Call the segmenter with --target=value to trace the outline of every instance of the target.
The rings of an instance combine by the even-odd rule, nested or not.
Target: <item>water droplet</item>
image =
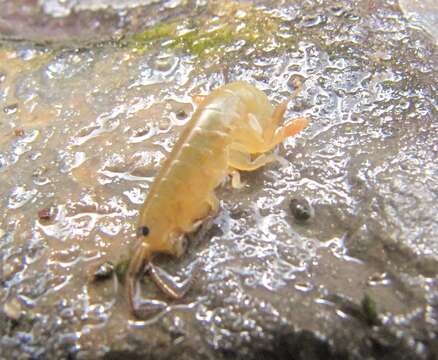
[[[124,195],[128,197],[128,198],[132,204],[143,204],[143,203],[145,199],[145,194],[142,190],[141,188],[133,188],[133,189],[123,192]]]
[[[171,124],[170,120],[166,117],[161,119],[160,120],[158,124],[158,129],[163,132],[167,132],[170,128]]]
[[[27,48],[19,50],[18,54],[21,59],[26,60],[30,60],[37,56],[38,55],[38,51],[35,49],[30,48]]]
[[[343,4],[337,4],[330,7],[330,11],[336,16],[340,16],[344,14],[346,10],[345,9],[343,6]]]
[[[182,1],[183,0],[169,0],[165,2],[163,6],[166,8],[170,9],[174,9],[181,5]]]
[[[15,104],[11,104],[4,107],[3,110],[5,114],[10,115],[16,113],[18,109],[18,103],[13,103]]]
[[[40,186],[45,185],[51,182],[49,178],[43,175],[47,173],[47,168],[44,166],[39,166],[33,171],[32,175],[32,179],[33,183]]]
[[[308,292],[312,290],[313,290],[314,286],[311,283],[307,282],[298,282],[294,284],[295,289],[296,289],[303,292]]]
[[[62,173],[66,173],[80,166],[86,159],[86,154],[83,152],[64,152],[60,154],[61,158],[60,166],[60,170]]]
[[[23,206],[28,202],[37,194],[37,190],[34,189],[30,190],[26,190],[25,186],[18,186],[14,188],[9,197],[8,204],[8,208],[13,209],[17,209]]]
[[[304,27],[310,28],[325,24],[327,21],[327,17],[323,15],[306,15],[308,16],[304,16],[302,20],[302,23]]]
[[[356,14],[352,13],[346,13],[345,16],[346,19],[353,21],[358,21],[360,18],[360,16]]]
[[[391,283],[391,281],[388,274],[385,272],[381,273],[375,273],[369,276],[367,282],[368,285],[371,286],[378,286],[387,285]]]

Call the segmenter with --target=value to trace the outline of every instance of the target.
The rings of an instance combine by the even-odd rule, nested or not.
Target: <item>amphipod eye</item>
[[[147,236],[149,233],[150,232],[148,227],[146,226],[142,226],[137,229],[137,236]]]

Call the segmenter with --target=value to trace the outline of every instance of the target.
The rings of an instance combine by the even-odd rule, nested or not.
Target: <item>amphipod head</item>
[[[138,318],[143,318],[149,314],[154,313],[163,307],[163,303],[159,301],[142,299],[137,295],[138,283],[138,278],[146,272],[151,270],[151,256],[155,253],[167,253],[175,256],[179,256],[185,251],[186,243],[186,238],[175,231],[170,231],[168,226],[161,226],[156,222],[152,231],[146,226],[139,226],[137,230],[137,243],[132,256],[126,276],[127,296],[129,305],[133,314]]]

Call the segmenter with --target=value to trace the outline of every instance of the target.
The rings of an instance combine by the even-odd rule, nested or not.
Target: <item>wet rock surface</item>
[[[62,48],[3,41],[0,45],[0,199],[2,206],[0,232],[0,358],[156,359],[432,359],[437,357],[438,312],[438,185],[437,52],[434,38],[406,19],[396,1],[318,2],[259,2],[255,4],[231,2],[134,2],[124,10],[100,1],[42,2],[23,1],[0,15],[0,28],[4,39],[18,37],[4,27],[22,5],[39,14],[25,19],[38,35],[38,22],[65,21],[50,36],[63,44]],[[156,258],[156,263],[182,278],[198,263],[193,289],[181,301],[170,301],[167,310],[143,322],[132,318],[125,299],[122,278],[111,273],[121,273],[135,241],[137,215],[154,175],[196,106],[194,99],[231,80],[247,80],[266,92],[273,102],[285,101],[301,82],[303,90],[290,102],[286,119],[307,115],[312,123],[303,133],[279,146],[276,152],[286,160],[241,176],[246,187],[236,191],[227,183],[217,190],[222,210],[192,236],[187,254],[182,259]],[[129,30],[122,38],[95,46],[75,47],[75,36],[90,40],[87,34],[73,30],[85,10],[90,19],[150,10],[149,6],[164,12],[160,23],[145,20]],[[142,285],[145,297],[164,298],[146,277]],[[196,15],[187,20],[187,11]],[[104,275],[96,282],[96,273]]]
[[[162,20],[176,15],[189,14],[197,4],[193,1],[126,0],[122,1],[114,0],[46,0],[42,1],[30,0],[0,0],[0,32],[2,37],[13,40],[25,41],[30,40],[40,43],[49,43],[62,46],[66,41],[80,45],[91,43],[99,43],[111,40],[117,40],[125,34],[135,32],[158,23]]]

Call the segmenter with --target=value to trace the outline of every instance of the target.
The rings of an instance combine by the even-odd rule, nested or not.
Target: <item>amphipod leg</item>
[[[208,197],[207,201],[210,206],[211,210],[210,210],[213,215],[217,213],[219,211],[220,203],[218,199],[214,193],[213,193]]]
[[[277,160],[277,157],[273,154],[260,154],[256,159],[251,159],[251,154],[247,153],[237,150],[231,149],[229,155],[228,165],[233,168],[239,170],[248,171],[252,171],[257,169],[273,161]]]
[[[150,264],[148,271],[152,279],[157,286],[169,297],[173,299],[180,299],[186,294],[190,287],[192,282],[193,276],[191,275],[186,279],[182,282],[177,282],[166,272],[162,269],[152,264]]]
[[[206,95],[194,94],[196,95],[192,95],[192,101],[197,105],[199,105],[204,101],[207,96]]]
[[[267,125],[264,133],[265,139],[264,137],[265,142],[270,143],[272,140],[276,131],[277,128],[278,130],[279,125],[283,118],[285,111],[286,113],[288,101],[283,101],[274,109],[274,113],[272,115],[271,120]]]
[[[278,144],[282,142],[286,137],[292,136],[298,133],[307,127],[309,123],[308,119],[304,117],[301,117],[288,122],[284,125],[280,127],[275,131],[270,147],[273,147]]]
[[[235,189],[241,189],[245,187],[245,182],[244,184],[241,180],[239,171],[235,170],[234,170],[230,172],[231,176],[231,186]]]
[[[166,308],[167,304],[162,301],[150,299],[144,299],[140,297],[139,290],[139,285],[137,279],[133,278],[127,278],[128,285],[127,283],[129,294],[129,302],[133,313],[135,317],[142,319],[147,318]],[[150,270],[151,263],[147,263],[145,267],[145,272]]]
[[[126,280],[128,302],[130,306],[131,310],[135,317],[140,318],[146,318],[160,310],[162,310],[168,305],[164,302],[153,300],[142,300],[139,294],[139,289],[138,278],[147,271],[148,271],[151,265],[149,258],[149,249],[145,243],[139,243],[132,258],[126,275]]]

